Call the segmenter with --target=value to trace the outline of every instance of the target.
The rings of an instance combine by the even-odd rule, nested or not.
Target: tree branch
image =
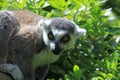
[[[0,80],[13,80],[12,76],[11,76],[8,74],[0,72]]]

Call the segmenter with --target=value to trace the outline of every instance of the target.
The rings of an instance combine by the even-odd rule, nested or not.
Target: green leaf
[[[107,75],[107,79],[110,80],[115,76],[111,73],[110,73],[108,74]]]
[[[44,5],[44,7],[48,4],[43,4],[46,2],[43,0],[41,0],[35,4],[35,7],[38,8],[43,8],[42,4],[43,5]]]
[[[8,7],[9,3],[8,1],[3,1],[5,2],[0,2],[0,8],[5,9],[9,8]]]
[[[23,9],[25,6],[27,0],[20,0],[19,4],[18,5],[20,9]]]
[[[99,77],[94,77],[90,80],[105,80],[103,78],[98,76]]]
[[[80,69],[78,65],[74,65],[73,72],[74,70],[74,76],[77,76],[75,77],[80,78],[80,76],[81,76],[83,72],[82,69]]]
[[[75,72],[80,70],[78,65],[74,65],[73,71]]]
[[[57,9],[64,10],[65,2],[65,0],[48,0],[48,3],[53,7]]]
[[[51,71],[57,74],[61,74],[64,75],[65,73],[65,71],[60,68],[60,67],[55,65],[51,65],[50,68]]]
[[[106,73],[99,71],[97,71],[98,74],[105,78],[106,77],[107,77]]]

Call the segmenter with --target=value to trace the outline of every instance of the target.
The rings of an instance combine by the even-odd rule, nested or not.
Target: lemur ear
[[[51,22],[51,20],[47,19],[49,20],[40,20],[39,23],[38,23],[41,29],[48,29],[49,26]]]
[[[75,34],[76,34],[81,37],[85,35],[86,35],[87,30],[86,32],[86,30],[81,28],[77,25],[75,27],[75,32],[74,30]]]

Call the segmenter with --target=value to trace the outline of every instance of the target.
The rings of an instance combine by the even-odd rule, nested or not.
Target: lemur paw
[[[23,80],[23,76],[21,71],[20,70],[17,65],[9,64],[5,63],[7,64],[1,64],[0,67],[0,71],[6,73],[10,74],[15,80]]]

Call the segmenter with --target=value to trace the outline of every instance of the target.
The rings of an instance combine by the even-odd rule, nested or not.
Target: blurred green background
[[[79,40],[77,41],[74,49],[65,52],[58,61],[51,65],[49,72],[46,78],[46,80],[120,80],[120,0],[0,0],[0,10],[11,10],[26,9],[39,14],[47,18],[56,17],[64,17],[74,21],[77,24],[81,27],[86,29],[87,30],[87,34]]]

